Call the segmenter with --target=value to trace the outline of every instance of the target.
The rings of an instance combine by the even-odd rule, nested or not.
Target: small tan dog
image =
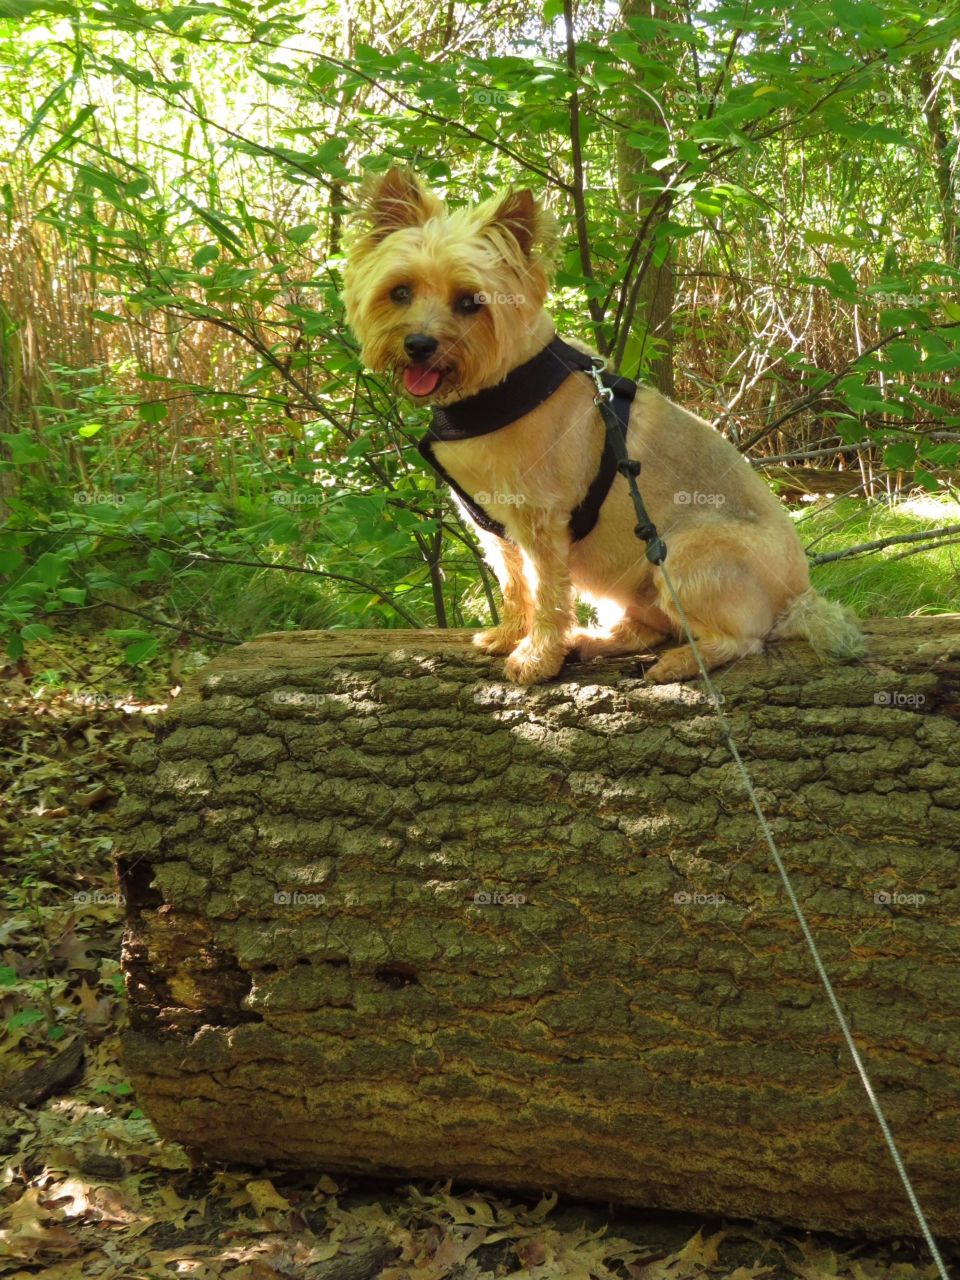
[[[470,495],[495,529],[477,531],[503,592],[502,622],[474,639],[489,654],[506,654],[509,678],[524,685],[556,676],[569,652],[577,649],[581,658],[644,652],[683,632],[661,571],[649,562],[633,531],[636,520],[625,477],[616,475],[588,533],[574,541],[570,515],[583,503],[602,463],[605,433],[590,373],[561,370],[538,404],[535,383],[555,337],[554,324],[544,308],[556,224],[525,189],[451,212],[408,171],[394,168],[365,182],[346,266],[344,296],[348,321],[361,342],[363,359],[372,370],[387,373],[416,403],[429,403],[437,413],[473,412],[474,433],[435,435],[430,459],[461,496]],[[863,647],[853,615],[810,589],[807,560],[796,532],[780,504],[733,446],[706,423],[649,388],[639,388],[629,410],[628,453],[642,464],[639,483],[645,505],[668,547],[668,569],[707,669],[761,650],[766,638],[804,637],[822,654],[853,657]],[[618,606],[619,620],[603,635],[576,631],[575,594]],[[684,679],[699,674],[692,649],[686,644],[667,650],[645,676],[656,683]],[[504,387],[524,411],[501,426],[482,425],[487,405],[500,409]]]

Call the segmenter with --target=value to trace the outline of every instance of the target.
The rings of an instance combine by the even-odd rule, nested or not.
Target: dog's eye
[[[461,314],[468,315],[473,314],[480,310],[482,305],[482,300],[479,294],[464,294],[457,299],[454,305],[454,311]]]
[[[401,284],[391,289],[389,296],[392,301],[397,304],[404,304],[411,302],[412,290],[410,286],[405,284]]]

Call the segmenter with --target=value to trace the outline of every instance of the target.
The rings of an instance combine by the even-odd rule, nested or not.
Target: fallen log
[[[858,493],[862,496],[864,488],[864,478],[859,470],[839,470],[831,468],[818,468],[803,466],[761,466],[760,469],[764,477],[780,497],[787,501],[796,502],[799,498],[811,496],[827,496]]]
[[[436,1177],[871,1234],[916,1233],[916,1225],[701,686],[645,686],[637,659],[567,667],[556,682],[526,691],[503,682],[501,665],[471,649],[466,632],[333,632],[266,635],[210,663],[134,755],[117,844],[128,923],[124,954],[131,1022],[124,1049],[139,1101],[161,1131],[212,1159],[394,1177]],[[867,661],[824,667],[803,643],[781,645],[716,675],[726,712],[925,1209],[938,1233],[960,1237],[960,615],[872,622]]]

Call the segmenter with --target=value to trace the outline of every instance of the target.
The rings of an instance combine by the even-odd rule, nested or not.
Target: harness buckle
[[[610,404],[614,397],[613,389],[603,384],[601,375],[605,369],[605,362],[602,357],[594,357],[591,362],[591,366],[588,371],[595,384],[596,392],[594,402],[598,407],[604,403]]]

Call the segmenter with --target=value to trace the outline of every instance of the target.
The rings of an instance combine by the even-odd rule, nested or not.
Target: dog
[[[360,342],[362,360],[415,403],[432,406],[435,422],[470,423],[470,429],[435,432],[426,457],[451,485],[465,515],[472,520],[503,595],[500,623],[474,637],[481,651],[506,657],[506,673],[515,683],[530,684],[552,679],[575,650],[581,659],[648,652],[685,633],[662,571],[645,556],[625,475],[614,474],[588,532],[573,536],[573,514],[585,506],[604,462],[605,435],[588,347],[559,340],[545,306],[551,259],[559,240],[556,221],[527,189],[509,190],[478,205],[451,210],[408,169],[394,167],[362,183],[346,255],[343,295],[347,321]],[[640,463],[639,483],[644,503],[667,546],[669,574],[707,670],[760,651],[767,639],[803,637],[823,656],[852,657],[863,651],[860,630],[852,613],[811,590],[806,557],[795,529],[780,503],[736,449],[707,423],[648,387],[639,387],[624,417],[628,455]],[[657,683],[685,680],[700,673],[689,643],[663,651],[644,678]],[[576,595],[617,610],[611,625],[601,630],[577,629]],[[581,366],[553,368],[553,345],[565,360],[581,358]]]

